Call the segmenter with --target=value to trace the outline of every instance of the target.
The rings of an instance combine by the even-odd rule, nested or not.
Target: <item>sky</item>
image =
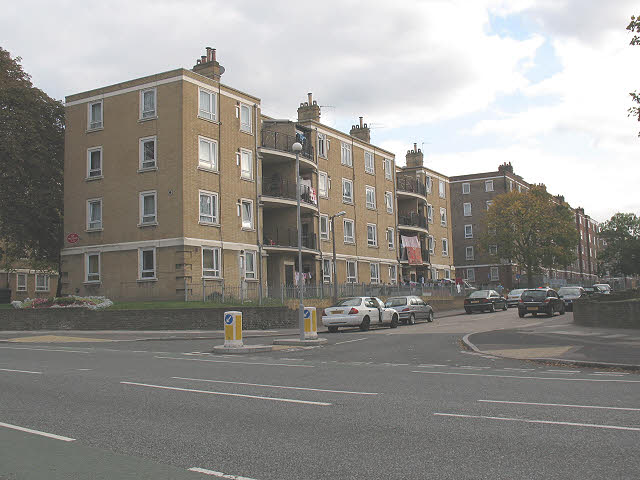
[[[347,132],[360,116],[371,126],[372,143],[395,153],[397,164],[404,164],[405,152],[415,144],[425,152],[425,165],[447,176],[493,171],[503,162],[512,162],[515,172],[531,183],[544,183],[550,193],[563,195],[573,207],[583,206],[590,217],[602,222],[618,211],[640,214],[640,137],[640,122],[626,115],[631,103],[629,92],[640,90],[640,46],[630,47],[631,32],[625,31],[632,15],[640,15],[640,3],[629,0],[434,0],[293,2],[282,0],[159,0],[49,1],[26,0],[4,4],[0,18],[0,46],[19,57],[35,85],[56,98],[180,67],[191,68],[207,46],[216,47],[218,60],[226,69],[222,82],[261,98],[263,112],[271,117],[295,119],[297,107],[310,91],[321,106],[323,123]]]

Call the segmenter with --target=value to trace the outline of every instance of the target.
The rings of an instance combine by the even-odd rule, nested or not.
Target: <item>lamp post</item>
[[[336,250],[335,241],[335,237],[334,218],[343,216],[347,213],[344,211],[342,211],[330,216],[332,236],[333,250],[333,262],[332,266],[333,280],[333,304],[336,305],[338,300],[337,285]]]
[[[292,150],[295,152],[296,160],[296,188],[297,210],[297,223],[298,257],[298,276],[299,300],[299,318],[300,340],[304,342],[304,314],[303,291],[303,275],[301,242],[302,244],[301,212],[300,214],[301,193],[300,188],[299,154],[302,150],[302,146],[299,142],[295,142],[292,146]]]

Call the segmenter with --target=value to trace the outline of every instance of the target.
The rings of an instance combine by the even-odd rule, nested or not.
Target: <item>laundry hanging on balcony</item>
[[[406,253],[409,265],[422,265],[421,247],[420,242],[417,236],[401,236],[401,240],[403,248],[405,248]]]

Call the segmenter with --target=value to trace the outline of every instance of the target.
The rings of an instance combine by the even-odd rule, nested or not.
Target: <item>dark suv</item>
[[[563,301],[555,290],[548,288],[540,288],[536,289],[528,289],[523,292],[518,305],[518,313],[520,318],[524,317],[528,312],[535,316],[539,313],[544,313],[549,317],[553,316],[554,312],[559,312],[560,316],[565,314],[565,305]]]

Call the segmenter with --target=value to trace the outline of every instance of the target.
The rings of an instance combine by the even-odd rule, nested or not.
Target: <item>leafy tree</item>
[[[637,117],[640,122],[640,94],[634,91],[629,94],[632,98],[632,101],[639,105],[637,106],[632,106],[628,111],[628,115],[631,116]],[[632,16],[629,24],[626,29],[633,33],[640,33],[640,16],[636,17]],[[630,45],[640,45],[640,35],[634,35],[630,42]],[[638,135],[640,137],[640,131]]]
[[[603,223],[600,228],[600,238],[606,242],[606,246],[600,255],[600,259],[613,273],[627,275],[640,274],[640,218],[632,213],[616,213],[611,219]]]
[[[497,245],[497,257],[514,261],[527,272],[527,285],[533,288],[533,275],[542,273],[544,269],[565,267],[575,260],[575,250],[579,240],[579,236],[575,226],[573,214],[567,205],[554,200],[543,185],[533,187],[527,192],[510,192],[497,196],[489,209],[485,218],[485,227],[480,239],[481,247],[487,250],[489,245]]]
[[[34,269],[56,268],[60,272],[60,251],[62,244],[64,122],[64,107],[62,103],[49,97],[46,93],[32,85],[30,77],[22,68],[19,57],[11,58],[10,53],[0,47],[0,241],[4,246],[4,264],[20,258],[27,258]]]

